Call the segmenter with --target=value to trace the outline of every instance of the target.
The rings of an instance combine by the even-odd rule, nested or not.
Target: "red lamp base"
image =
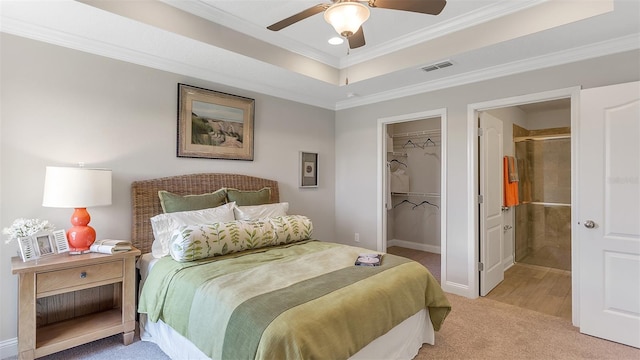
[[[70,246],[70,253],[84,253],[89,252],[90,247],[94,242],[96,238],[96,233],[94,229],[88,225],[91,218],[86,208],[76,208],[71,218],[72,227],[67,232],[67,239]]]

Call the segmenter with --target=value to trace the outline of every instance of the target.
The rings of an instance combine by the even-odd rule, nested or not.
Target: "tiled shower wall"
[[[516,207],[515,245],[516,261],[530,264],[567,270],[571,268],[571,140],[567,139],[524,141],[516,143],[516,154],[520,179],[519,186],[519,196],[522,203]],[[514,124],[514,137],[529,135],[540,135],[567,134],[570,129],[562,128],[528,131]],[[548,205],[534,204],[537,203],[552,203],[557,205]]]

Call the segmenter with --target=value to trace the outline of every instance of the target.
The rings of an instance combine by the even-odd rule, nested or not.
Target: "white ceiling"
[[[371,17],[363,26],[367,45],[347,53],[347,43],[338,46],[328,45],[327,40],[336,34],[319,13],[278,32],[267,31],[266,26],[322,2],[305,0],[289,1],[265,0],[138,0],[22,1],[0,0],[1,31],[222,84],[259,92],[330,109],[342,109],[481,80],[640,48],[640,0],[449,0],[441,14],[436,16],[386,9],[371,9]],[[423,66],[450,60],[453,66],[430,72],[421,71]]]

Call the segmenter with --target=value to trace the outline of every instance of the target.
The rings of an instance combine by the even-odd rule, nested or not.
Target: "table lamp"
[[[72,227],[67,232],[67,240],[70,246],[70,253],[82,253],[89,252],[89,248],[96,238],[96,231],[88,225],[91,219],[86,207],[110,205],[112,200],[112,171],[105,169],[92,169],[80,167],[57,167],[47,166],[46,170],[43,201],[42,205],[46,207],[69,208],[75,209],[71,218]]]

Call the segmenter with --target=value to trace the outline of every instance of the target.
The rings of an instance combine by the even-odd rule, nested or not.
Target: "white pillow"
[[[160,214],[155,216],[150,219],[154,235],[154,240],[152,244],[152,253],[155,258],[160,258],[169,255],[170,238],[173,231],[182,226],[205,224],[220,222],[224,222],[235,221],[234,212],[235,202],[231,202],[214,208],[190,211],[186,211]]]
[[[235,216],[235,220],[254,220],[273,217],[286,216],[289,206],[289,202],[284,202],[282,203],[266,204],[262,205],[246,206],[237,206],[233,209]]]

